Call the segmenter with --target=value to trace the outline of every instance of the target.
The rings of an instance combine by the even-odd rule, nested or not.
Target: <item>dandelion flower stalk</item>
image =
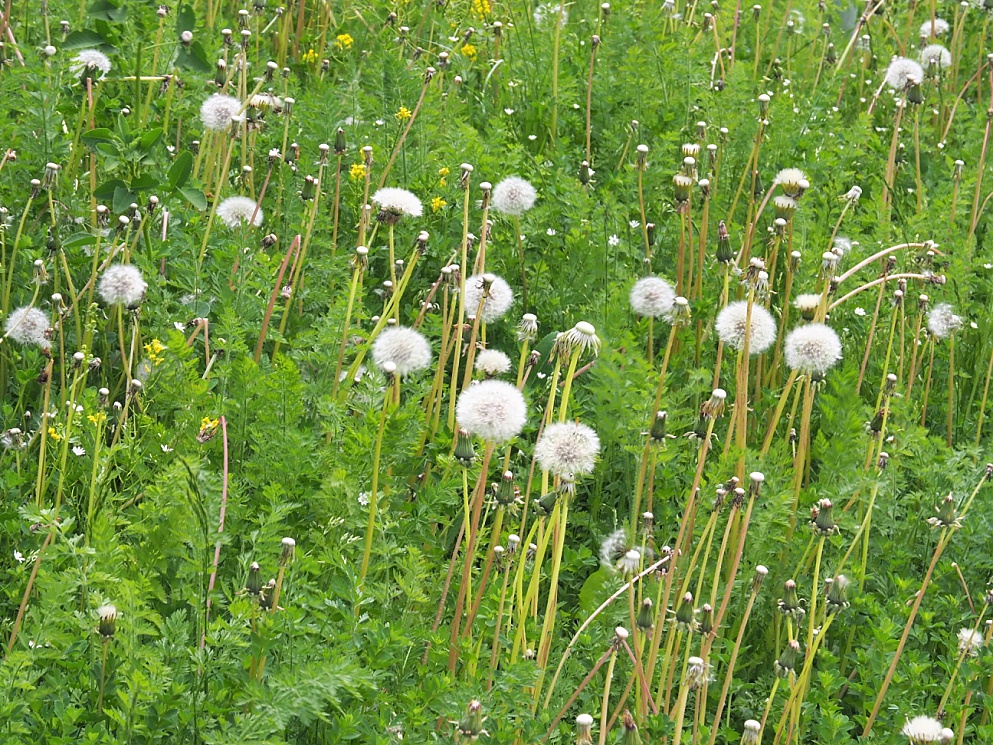
[[[990,605],[984,603],[982,610],[971,629],[965,628],[959,633],[959,653],[951,675],[946,686],[936,712],[937,717],[942,718],[951,692],[962,665],[966,657],[977,653],[976,640],[984,639],[978,630]]]
[[[386,390],[380,414],[373,454],[372,469],[372,478],[369,495],[368,511],[369,513],[366,528],[362,561],[359,576],[359,586],[361,587],[367,575],[375,532],[376,519],[378,507],[378,496],[382,445],[386,422],[393,403],[393,396],[392,385],[388,384]],[[392,367],[393,372],[387,371],[388,380],[395,375],[395,365],[389,363]]]

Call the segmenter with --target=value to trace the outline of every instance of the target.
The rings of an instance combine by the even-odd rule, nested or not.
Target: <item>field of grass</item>
[[[993,488],[993,248],[989,245],[993,87],[992,1],[718,1],[324,0],[167,0],[0,0],[0,660],[0,743],[443,743],[619,745],[956,745],[993,742]]]

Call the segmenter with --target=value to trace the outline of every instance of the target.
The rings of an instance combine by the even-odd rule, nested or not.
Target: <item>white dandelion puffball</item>
[[[253,199],[240,196],[233,196],[225,199],[217,206],[216,211],[218,217],[230,228],[236,228],[243,225],[254,227],[261,226],[263,219],[263,213],[261,209]]]
[[[910,58],[895,57],[889,65],[885,74],[885,83],[893,90],[900,91],[906,88],[910,82],[919,84],[923,81],[924,71],[920,64]]]
[[[952,63],[952,59],[951,54],[947,48],[940,44],[935,43],[927,46],[921,51],[920,58],[921,64],[926,67],[935,66],[941,69],[949,68]]]
[[[228,131],[234,117],[238,115],[241,109],[241,102],[234,97],[222,94],[213,94],[205,100],[200,109],[200,115],[206,129],[214,131]]]
[[[606,566],[613,568],[619,558],[620,558],[629,550],[629,543],[626,530],[622,527],[614,531],[601,543],[600,556],[602,563]]]
[[[458,396],[456,407],[456,417],[460,426],[481,439],[496,444],[504,443],[519,434],[527,420],[527,406],[523,396],[516,386],[500,380],[488,380],[470,386]]]
[[[475,368],[487,377],[494,377],[505,373],[509,371],[511,367],[511,360],[506,354],[498,350],[492,349],[482,349],[476,355]]]
[[[624,574],[632,574],[639,569],[641,562],[641,552],[636,548],[627,551],[616,563],[616,569]]]
[[[980,648],[984,645],[984,638],[982,634],[971,628],[966,627],[959,630],[957,637],[959,654],[964,653],[971,657],[977,656]]]
[[[736,350],[743,349],[747,334],[749,341],[749,352],[753,355],[762,353],[775,341],[777,330],[776,322],[768,311],[759,303],[752,303],[750,323],[746,332],[747,306],[748,302],[743,300],[730,303],[721,310],[715,322],[715,328],[721,341]]]
[[[410,191],[394,187],[386,187],[378,190],[372,195],[371,201],[377,205],[382,213],[388,213],[397,217],[405,216],[420,217],[423,213],[423,206],[420,199]]]
[[[497,183],[492,192],[491,199],[492,207],[499,212],[507,215],[518,216],[531,209],[536,201],[537,193],[534,187],[526,180],[517,176],[510,176]]]
[[[663,279],[655,276],[646,276],[635,283],[630,292],[629,300],[632,311],[639,316],[655,318],[666,315],[672,310],[676,295],[675,291],[671,285]]]
[[[147,289],[147,283],[143,280],[140,270],[132,265],[126,264],[113,264],[105,271],[98,284],[98,292],[105,303],[109,305],[122,304],[128,307],[133,307],[139,304],[143,298]]]
[[[377,337],[373,343],[371,351],[373,362],[382,370],[387,362],[395,364],[395,372],[402,377],[425,368],[429,365],[432,359],[432,353],[430,345],[424,336],[412,328],[397,326],[385,329]]]
[[[941,36],[948,32],[949,28],[948,22],[940,18],[935,18],[933,26],[930,20],[924,22],[920,27],[919,34],[921,37],[930,38],[932,35],[932,30],[935,37]]]
[[[13,340],[22,344],[39,346],[44,349],[51,348],[51,342],[47,337],[46,333],[50,325],[49,316],[39,309],[25,306],[11,312],[8,316],[5,323],[5,335]]]
[[[943,339],[949,336],[961,326],[963,322],[960,316],[954,314],[951,304],[945,303],[941,303],[932,307],[928,314],[927,321],[927,327],[930,333],[935,337],[939,339]]]
[[[467,316],[472,317],[476,315],[484,290],[484,283],[491,282],[482,306],[481,315],[481,321],[488,324],[500,319],[511,307],[514,297],[513,291],[505,280],[495,275],[472,275],[465,280],[465,309]]]
[[[791,184],[798,184],[803,181],[807,180],[805,173],[801,169],[790,167],[779,170],[775,178],[775,183],[780,185]]]
[[[911,745],[927,745],[931,743],[936,743],[941,741],[943,727],[940,721],[928,716],[921,715],[907,720],[902,730],[902,734],[907,737]]]
[[[842,346],[837,333],[828,326],[818,323],[812,323],[797,327],[787,335],[785,342],[785,360],[791,369],[810,374],[823,375],[841,358]]]
[[[577,422],[563,422],[550,424],[545,428],[535,445],[534,452],[535,458],[543,470],[572,481],[578,476],[587,475],[593,471],[600,448],[600,441],[595,431],[588,426]]]
[[[107,74],[111,69],[112,65],[108,56],[100,51],[93,49],[85,49],[78,52],[72,61],[71,68],[74,73],[81,73],[90,68],[95,68],[100,71],[100,77]]]

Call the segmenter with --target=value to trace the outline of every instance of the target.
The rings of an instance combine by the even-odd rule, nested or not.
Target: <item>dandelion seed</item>
[[[587,475],[593,471],[600,448],[600,441],[595,431],[586,425],[576,422],[563,422],[550,424],[545,428],[534,449],[534,455],[542,469],[553,474],[572,481],[578,476]]]
[[[373,361],[382,370],[387,363],[395,364],[395,372],[402,377],[426,368],[430,364],[432,357],[431,347],[423,335],[412,328],[398,326],[384,329],[373,342],[371,352]]]
[[[984,638],[982,634],[971,628],[961,628],[957,635],[958,645],[958,650],[960,654],[965,654],[971,657],[975,657],[979,654],[979,649],[984,646]]]
[[[537,193],[534,187],[526,180],[517,176],[510,176],[497,183],[493,189],[491,198],[493,208],[502,214],[518,216],[529,210],[533,207],[537,197]]]
[[[522,394],[514,385],[498,380],[488,380],[470,386],[458,396],[456,407],[456,416],[460,426],[484,440],[496,444],[500,444],[508,441],[520,433],[526,423],[527,407]]]
[[[396,223],[404,216],[419,217],[423,214],[423,206],[420,200],[410,191],[394,187],[386,187],[378,190],[372,195],[371,201],[379,206],[378,220],[387,224]]]
[[[749,305],[747,301],[738,301],[727,304],[719,313],[715,322],[715,330],[724,344],[738,351],[743,349],[746,338],[749,338],[749,351],[751,355],[761,354],[775,341],[777,329],[775,321],[770,313],[760,304],[752,302],[750,323],[746,324]]]
[[[105,271],[98,284],[98,291],[104,302],[108,305],[121,304],[129,308],[137,306],[144,297],[148,284],[143,280],[140,270],[129,264],[113,264]]]
[[[828,326],[818,323],[810,323],[796,328],[788,334],[785,341],[784,354],[787,365],[792,369],[808,374],[823,375],[841,358],[842,346],[837,333]]]
[[[474,316],[482,299],[483,303],[480,318],[483,323],[492,323],[500,319],[510,308],[514,299],[513,291],[505,280],[495,275],[472,275],[465,280],[465,304],[467,315]],[[483,301],[484,289],[486,294]]]
[[[50,324],[49,316],[37,308],[24,306],[11,312],[5,321],[5,335],[18,343],[37,346],[43,349],[48,349],[52,346],[47,334]]]
[[[672,310],[676,297],[675,291],[669,283],[663,279],[655,276],[647,276],[637,281],[630,291],[629,300],[633,312],[639,316],[656,318],[669,314]]]
[[[218,217],[230,228],[236,228],[240,226],[246,226],[257,227],[261,225],[263,220],[263,212],[252,198],[238,196],[233,196],[225,199],[217,206],[216,211]]]
[[[920,64],[908,58],[894,57],[886,71],[885,82],[890,88],[896,91],[901,91],[907,88],[910,83],[918,84],[922,82],[924,77],[924,71]]]
[[[931,717],[922,715],[907,720],[902,730],[902,734],[908,738],[910,745],[925,745],[940,742],[943,728],[941,722]]]
[[[475,363],[475,368],[488,378],[501,375],[509,371],[511,367],[511,360],[506,354],[498,350],[492,349],[484,349],[477,352]]]
[[[962,325],[963,321],[960,316],[953,313],[952,306],[947,303],[941,303],[932,307],[927,316],[927,327],[930,333],[935,337],[939,339],[943,339],[948,337]]]
[[[214,94],[205,100],[200,109],[200,115],[206,129],[213,131],[225,131],[230,128],[233,118],[237,116],[241,109],[241,102],[234,97],[222,94]]]

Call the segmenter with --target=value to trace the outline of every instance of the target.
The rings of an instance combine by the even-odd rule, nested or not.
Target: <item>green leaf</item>
[[[109,0],[96,0],[88,9],[88,16],[93,19],[117,22],[123,21],[127,14],[126,8],[116,6]]]
[[[190,204],[199,210],[205,210],[207,206],[207,201],[206,197],[202,191],[198,189],[186,187],[177,189],[190,203]]]
[[[122,213],[128,210],[130,206],[137,198],[127,187],[116,187],[113,194],[112,208],[115,213]]]
[[[598,570],[587,577],[579,593],[579,602],[580,606],[586,613],[590,613],[598,607],[603,600],[603,588],[609,579],[616,579],[617,575],[607,567],[601,566]]]
[[[139,140],[138,146],[142,151],[147,152],[150,150],[162,139],[163,133],[161,129],[156,129],[145,133]]]
[[[71,236],[64,241],[62,247],[65,250],[77,249],[86,246],[96,244],[96,236],[86,233],[78,233]]]
[[[178,38],[184,31],[194,32],[196,24],[196,14],[193,8],[189,4],[185,4],[177,11],[176,34]]]
[[[105,128],[97,128],[87,131],[81,135],[82,142],[93,149],[100,143],[114,143],[115,139],[113,132]]]
[[[191,175],[194,163],[194,158],[191,152],[187,151],[182,151],[176,158],[169,170],[167,176],[167,180],[171,189],[175,190],[185,185]]]
[[[187,69],[202,73],[208,73],[212,71],[213,67],[207,62],[207,58],[204,50],[198,41],[194,41],[188,46],[180,46],[177,56],[176,62],[176,66],[180,68]]]
[[[120,179],[111,179],[98,186],[93,193],[94,197],[99,200],[108,200],[113,198],[117,189],[127,189],[127,185]]]
[[[108,42],[99,34],[90,30],[83,29],[71,32],[66,38],[61,45],[64,50],[70,50],[88,48],[102,46]]]

